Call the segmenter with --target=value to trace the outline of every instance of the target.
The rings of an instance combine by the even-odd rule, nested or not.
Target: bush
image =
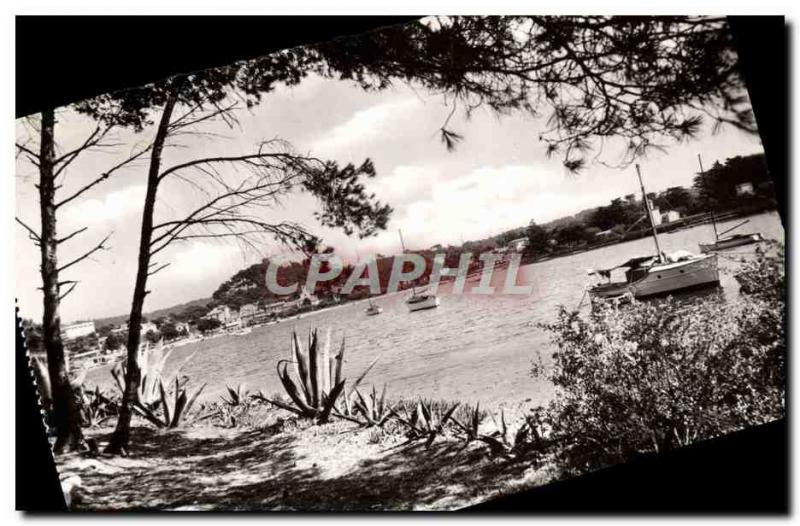
[[[558,347],[549,379],[557,386],[556,398],[546,410],[546,419],[559,445],[559,456],[568,470],[579,471],[624,460],[638,453],[664,451],[784,416],[785,342],[783,277],[781,253],[743,266],[737,277],[742,284],[742,296],[734,305],[713,297],[681,303],[672,299],[656,302],[634,302],[628,309],[598,308],[586,320],[562,307],[554,324],[545,325]],[[542,369],[534,369],[534,376],[543,374]]]

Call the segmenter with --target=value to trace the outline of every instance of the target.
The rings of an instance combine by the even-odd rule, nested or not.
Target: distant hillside
[[[170,315],[176,315],[192,307],[204,307],[209,303],[213,301],[212,298],[202,298],[169,307],[148,312],[143,315],[149,320],[151,320]],[[104,318],[94,319],[95,325],[97,328],[107,325],[118,325],[126,322],[128,318],[127,314]]]
[[[229,279],[221,284],[213,294],[212,299],[215,303],[223,304],[238,310],[243,304],[258,303],[266,304],[280,299],[266,288],[265,277],[269,261],[265,259],[259,263],[253,264],[237,272]],[[301,263],[295,261],[282,265],[277,273],[277,281],[282,285],[302,284],[305,280],[306,269]]]

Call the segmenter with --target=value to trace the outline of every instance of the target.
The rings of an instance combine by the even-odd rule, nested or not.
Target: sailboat
[[[716,241],[713,243],[697,243],[702,254],[730,248],[759,242],[764,240],[760,233],[739,234],[725,235],[749,222],[749,219],[742,222],[718,234],[714,212],[712,210],[711,215],[712,224],[714,231]]]
[[[412,296],[405,300],[406,305],[410,312],[411,312],[439,307],[439,298],[434,294],[424,292],[418,293],[415,286],[412,283]],[[401,231],[399,229],[398,231],[403,252],[404,254],[406,251]]]
[[[606,269],[589,271],[590,275],[597,275],[607,279],[607,282],[595,285],[588,290],[590,297],[594,300],[633,298],[639,299],[651,296],[667,294],[678,291],[715,286],[719,285],[718,263],[716,254],[696,255],[684,250],[677,251],[668,255],[661,250],[657,231],[653,220],[651,208],[644,186],[638,163],[636,169],[642,193],[643,204],[650,223],[656,254],[635,257],[619,265]],[[611,281],[611,271],[625,268],[625,280]]]

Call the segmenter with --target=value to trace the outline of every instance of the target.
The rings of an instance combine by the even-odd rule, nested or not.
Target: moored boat
[[[427,309],[435,308],[439,306],[439,299],[436,295],[424,293],[426,294],[414,294],[409,298],[405,302],[410,312]]]
[[[750,234],[737,234],[717,239],[717,241],[713,243],[698,243],[701,253],[707,253],[759,242],[764,240],[760,233],[752,233]]]
[[[724,235],[740,227],[749,222],[749,219],[742,222],[718,234],[715,215],[713,211],[711,213],[711,220],[714,231],[716,241],[712,243],[698,243],[699,248],[701,253],[707,253],[759,242],[764,240],[760,233],[736,234],[726,236]]]
[[[587,290],[592,301],[612,299],[616,300],[634,298],[638,299],[681,291],[720,285],[717,254],[696,255],[683,250],[667,255],[661,249],[650,206],[641,176],[639,164],[636,168],[641,188],[644,207],[650,223],[656,254],[632,258],[624,263],[607,269],[590,271],[589,275],[598,275],[607,279],[606,283],[597,284]],[[611,275],[613,270],[625,268],[625,280],[611,281]]]
[[[375,304],[370,300],[369,301],[369,305],[365,310],[366,315],[369,316],[373,316],[381,314],[383,310],[381,307]]]
[[[404,301],[410,312],[435,308],[439,306],[439,298],[434,294],[425,292],[417,294],[416,287],[412,285],[412,296]],[[403,251],[405,253],[406,251],[401,231],[398,230]]]
[[[635,258],[610,269],[598,270],[591,273],[605,277],[610,281],[595,286],[589,289],[590,298],[597,299],[619,298],[627,296],[639,299],[681,291],[719,285],[719,279],[717,254],[697,255],[680,251],[672,255],[662,258],[651,256]],[[625,279],[621,281],[611,281],[611,271],[625,268]]]

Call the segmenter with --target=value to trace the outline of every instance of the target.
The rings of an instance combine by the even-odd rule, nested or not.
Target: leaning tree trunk
[[[137,402],[138,391],[141,380],[141,371],[138,352],[141,339],[141,327],[144,303],[147,293],[147,281],[150,268],[150,249],[153,227],[153,215],[159,181],[161,158],[168,132],[168,128],[176,100],[176,96],[170,96],[165,104],[153,144],[148,173],[147,187],[143,211],[137,272],[128,328],[127,355],[127,367],[125,379],[125,390],[116,427],[105,452],[112,454],[119,454],[127,450],[130,440],[130,428],[133,404]]]
[[[61,335],[59,273],[57,259],[56,213],[55,198],[56,187],[54,174],[55,154],[54,136],[55,116],[53,109],[42,111],[39,165],[40,179],[39,188],[41,216],[40,246],[41,250],[41,271],[43,286],[43,340],[46,351],[53,402],[53,424],[56,429],[56,441],[54,447],[55,452],[80,449],[83,441],[80,412],[70,381],[64,347]]]

